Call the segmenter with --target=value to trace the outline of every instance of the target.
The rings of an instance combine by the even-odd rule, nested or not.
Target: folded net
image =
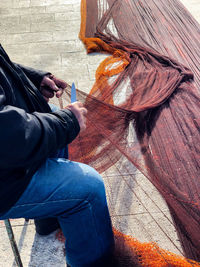
[[[89,95],[78,90],[78,99],[85,102],[85,106],[88,110],[87,121],[87,130],[81,133],[70,147],[71,159],[89,164],[102,173],[118,163],[124,157],[146,176],[162,195],[168,205],[186,257],[200,262],[200,128],[200,95],[198,90],[200,83],[199,67],[200,59],[200,32],[198,24],[178,0],[82,0],[82,17],[80,38],[84,43],[88,53],[98,52],[105,53],[109,55],[99,66],[96,73],[96,81]],[[186,265],[181,265],[178,259],[172,264],[166,256],[156,245],[148,244],[154,248],[168,266],[190,266],[194,264],[186,260]],[[153,257],[148,262],[140,261],[142,266],[167,266],[152,261]],[[116,171],[123,178],[124,171],[116,167]],[[132,245],[136,250],[137,244],[132,241]],[[144,247],[138,255],[143,255]],[[125,172],[129,173],[128,167]],[[146,255],[149,253],[147,248]]]

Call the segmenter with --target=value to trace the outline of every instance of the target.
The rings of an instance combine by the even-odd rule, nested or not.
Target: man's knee
[[[101,197],[99,198],[103,197],[104,199],[105,195],[105,189],[104,182],[102,178],[98,172],[92,168],[91,167],[92,171],[91,169],[91,174],[89,175],[90,183],[90,187],[89,185],[91,197],[93,196],[94,197]]]
[[[93,168],[87,165],[83,164],[81,164],[82,172],[82,176],[77,183],[79,183],[78,187],[83,190],[83,193],[85,193],[87,198],[89,199],[98,198],[105,198],[105,188],[103,180],[99,173]]]

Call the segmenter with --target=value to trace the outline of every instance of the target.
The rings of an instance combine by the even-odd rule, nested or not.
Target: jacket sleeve
[[[46,72],[41,70],[37,70],[33,68],[24,66],[20,64],[14,63],[14,64],[16,68],[20,68],[31,81],[36,87],[38,89],[40,89],[40,85],[44,77],[45,76],[52,73],[48,72]]]
[[[26,112],[22,109],[8,105],[4,105],[5,101],[5,96],[3,88],[0,86],[0,123],[1,127],[0,136],[0,168],[2,169],[22,167],[30,166],[30,164],[34,164],[44,160],[58,149],[63,147],[72,141],[78,134],[80,130],[79,124],[73,113],[69,110],[61,110],[50,113],[43,113],[35,112],[31,114]]]

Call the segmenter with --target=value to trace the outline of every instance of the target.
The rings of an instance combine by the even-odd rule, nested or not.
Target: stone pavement
[[[10,56],[13,61],[37,68],[47,70],[70,83],[74,81],[77,87],[84,91],[89,92],[94,82],[95,71],[99,63],[106,56],[102,55],[87,56],[84,47],[78,38],[78,34],[80,25],[80,0],[0,0],[0,41]],[[129,179],[123,180],[111,171],[104,175],[109,205],[113,223],[117,228],[125,233],[130,234],[142,241],[156,241],[162,247],[177,253],[181,254],[181,250],[177,235],[172,223],[165,203],[154,187],[149,183],[147,179],[132,166],[125,166],[131,168],[135,179]],[[19,248],[24,266],[35,267],[60,267],[65,266],[64,252],[63,254],[64,245],[55,239],[55,232],[47,237],[40,237],[35,233],[32,219],[27,223],[22,219],[11,221]],[[16,267],[3,221],[0,221],[0,267]],[[200,20],[200,0],[181,0],[195,17]],[[169,237],[172,239],[176,246],[169,242]],[[130,188],[135,188],[133,194]],[[165,230],[166,234],[164,234],[161,228]],[[152,200],[147,196],[151,196]],[[122,162],[121,165],[126,164]]]

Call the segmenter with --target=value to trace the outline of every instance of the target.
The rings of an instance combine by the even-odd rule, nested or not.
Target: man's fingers
[[[86,108],[81,108],[81,111],[84,116],[86,116],[87,112],[88,112]]]
[[[54,96],[54,91],[48,88],[42,88],[41,91],[43,96],[47,98],[53,98]]]
[[[56,96],[57,98],[61,97],[64,91],[64,90],[59,88],[59,91],[56,92]]]
[[[84,131],[86,128],[86,118],[84,117],[82,117],[80,121],[79,119],[79,123],[81,131]]]
[[[41,87],[49,87],[49,89],[50,89],[57,92],[59,89],[55,83],[54,80],[53,80],[50,78],[46,76],[44,79],[44,80],[41,85]]]
[[[75,102],[71,104],[66,107],[66,108],[71,110],[73,112],[77,119],[79,123],[81,131],[85,130],[86,126],[86,119],[87,109],[85,108],[84,107],[82,103],[80,102]]]
[[[52,79],[55,83],[57,86],[58,87],[64,89],[66,88],[68,84],[64,81],[55,77],[54,75],[52,78]]]
[[[48,98],[48,99],[54,97],[54,93],[55,94],[57,98],[61,97],[63,93],[65,88],[66,88],[68,84],[62,80],[59,79],[54,76],[55,75],[50,74],[45,76],[44,77],[42,81],[40,86],[40,90],[42,94],[45,98],[45,99]]]

